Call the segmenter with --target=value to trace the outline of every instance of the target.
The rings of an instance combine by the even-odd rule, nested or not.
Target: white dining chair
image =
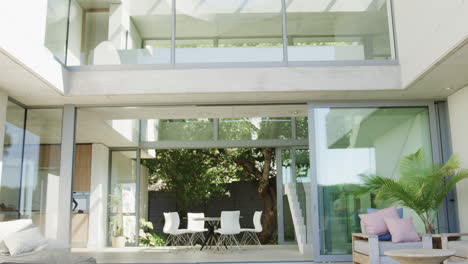
[[[221,211],[221,227],[214,232],[219,235],[219,237],[216,245],[219,249],[219,246],[223,245],[227,246],[228,244],[238,246],[236,247],[240,248],[239,243],[236,237],[236,235],[240,234],[240,211]]]
[[[262,211],[257,211],[254,213],[253,220],[254,228],[241,228],[240,232],[244,234],[243,235],[240,243],[241,245],[245,245],[250,241],[254,242],[258,246],[262,246],[260,241],[258,237],[258,233],[262,232],[263,228],[262,227],[261,221]]]
[[[177,246],[181,246],[188,245],[189,243],[189,233],[188,229],[179,229],[180,222],[180,218],[178,213],[176,212],[171,212],[167,213],[164,213],[165,221],[164,227],[163,228],[163,232],[168,235],[168,237],[166,241],[166,246],[170,245]]]
[[[205,216],[204,213],[187,213],[187,227],[188,231],[191,235],[190,234],[189,245],[194,246],[198,239],[202,242],[205,240],[204,232],[207,232],[208,230],[205,226],[205,221],[203,220],[196,220],[202,218],[206,217]]]

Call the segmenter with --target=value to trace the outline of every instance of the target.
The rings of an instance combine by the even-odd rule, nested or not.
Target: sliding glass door
[[[428,107],[403,107],[327,108],[310,108],[314,127],[314,131],[311,137],[311,150],[313,154],[311,158],[315,164],[315,190],[317,199],[316,203],[318,209],[315,213],[316,226],[315,230],[315,260],[346,260],[346,255],[351,254],[351,233],[360,231],[359,213],[366,213],[366,208],[383,208],[391,205],[383,201],[377,201],[371,194],[361,196],[357,195],[357,188],[362,184],[361,175],[378,175],[391,178],[399,178],[399,161],[406,156],[422,149],[430,163],[433,158],[432,151],[431,130]],[[418,231],[423,231],[424,227],[414,212],[408,208],[404,208],[404,216],[413,216]]]
[[[109,201],[108,200],[109,206],[109,222],[108,226],[109,242],[111,241],[113,237],[125,237],[125,241],[127,245],[135,245],[137,238],[137,229],[136,229],[138,221],[136,208],[138,199],[137,188],[137,173],[136,169],[137,163],[137,150],[129,150],[127,151],[111,151],[111,155]]]

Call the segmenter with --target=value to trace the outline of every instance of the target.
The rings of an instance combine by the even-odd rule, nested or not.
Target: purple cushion
[[[413,222],[412,217],[408,217],[403,219],[395,218],[383,218],[392,236],[392,243],[409,242],[416,242],[420,241],[420,237],[416,231]]]
[[[367,234],[372,235],[382,235],[388,233],[389,231],[385,222],[383,218],[394,218],[399,219],[399,216],[397,212],[396,205],[388,208],[380,210],[379,211],[367,214],[358,214],[365,228]]]

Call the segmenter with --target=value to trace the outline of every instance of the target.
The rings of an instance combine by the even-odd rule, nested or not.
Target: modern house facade
[[[143,160],[153,158],[159,149],[246,148],[269,147],[275,148],[277,169],[278,243],[297,243],[301,253],[316,261],[345,261],[350,259],[350,234],[360,227],[355,212],[375,205],[371,197],[357,197],[351,188],[360,184],[360,174],[373,174],[398,178],[398,161],[405,156],[422,148],[430,163],[441,163],[456,153],[464,166],[468,168],[468,127],[465,121],[468,110],[468,4],[463,1],[343,0],[65,0],[16,1],[0,2],[0,162],[0,221],[31,217],[47,236],[69,243],[74,247],[104,248],[110,245],[109,219],[115,212],[109,209],[109,197],[120,187],[124,197],[125,231],[128,246],[139,245],[138,219],[148,217],[148,169]],[[439,232],[468,231],[467,184],[462,182],[446,201],[438,215]],[[77,201],[84,214],[72,213],[72,199]],[[287,221],[294,225],[293,241],[288,238]],[[239,133],[237,129],[246,123],[257,128]],[[308,156],[306,168],[295,160]]]

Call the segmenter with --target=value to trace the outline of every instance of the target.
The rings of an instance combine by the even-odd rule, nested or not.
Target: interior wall
[[[450,122],[452,141],[452,145],[453,153],[457,156],[461,163],[461,168],[468,168],[468,124],[467,120],[468,106],[468,85],[465,88],[461,89],[454,94],[448,97],[449,118]],[[464,233],[468,232],[468,206],[463,204],[468,201],[468,180],[465,180],[457,184],[457,199],[458,209],[460,228],[460,232]]]
[[[88,64],[92,59],[92,51],[102,42],[107,41],[108,36],[109,12],[107,11],[85,11],[85,27],[83,31],[83,44],[82,51],[85,55]]]

